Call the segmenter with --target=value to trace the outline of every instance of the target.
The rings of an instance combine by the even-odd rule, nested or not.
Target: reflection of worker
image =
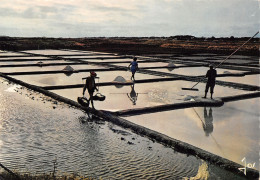
[[[131,81],[132,79],[135,80],[135,76],[134,78],[136,72],[138,68],[137,58],[135,57],[134,57],[132,62],[130,63],[129,68],[131,65],[131,70],[132,74]]]
[[[130,96],[128,92],[127,94],[128,98],[132,101],[133,105],[136,105],[137,97],[138,97],[138,93],[136,93],[134,89],[134,85],[132,85],[131,88]]]
[[[212,111],[211,107],[209,110],[209,114],[207,114],[207,111],[205,106],[204,109],[204,117],[205,123],[203,123],[203,128],[206,136],[210,136],[208,135],[213,132],[213,120]]]
[[[214,93],[215,80],[217,75],[217,71],[214,69],[213,68],[212,64],[211,66],[210,64],[210,68],[207,72],[206,76],[208,79],[205,90],[205,94],[204,98],[206,98],[208,90],[210,87],[211,98],[212,100],[213,91]]]
[[[83,90],[83,97],[85,93],[86,88],[87,90],[88,88],[88,92],[90,97],[89,101],[90,99],[92,106],[92,108],[94,108],[93,101],[93,94],[96,89],[98,92],[97,86],[96,88],[95,77],[98,75],[94,72],[90,72],[90,76],[86,78],[86,82],[84,87]]]

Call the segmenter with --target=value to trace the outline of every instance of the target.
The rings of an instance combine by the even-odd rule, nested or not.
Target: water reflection
[[[70,76],[74,73],[72,72],[64,72],[65,75],[69,77]]]
[[[224,152],[222,148],[216,139],[212,134],[213,130],[213,111],[211,107],[209,107],[209,111],[207,111],[207,107],[204,107],[204,122],[202,119],[194,108],[193,109],[200,120],[201,120],[203,129],[206,137],[209,137],[209,134],[211,138],[215,144],[218,148],[221,153],[222,156],[226,158],[227,157]]]
[[[206,107],[204,107],[204,122],[203,120],[199,115],[195,109],[194,107],[193,109],[200,120],[202,124],[203,129],[205,133],[205,136],[208,137],[213,131],[213,117],[212,108],[210,107],[208,112]]]
[[[207,111],[206,107],[204,107],[204,117],[205,123],[203,123],[203,129],[205,133],[206,136],[209,136],[209,133],[210,135],[213,131],[213,120],[212,109],[210,106],[209,110],[209,114]]]
[[[167,67],[168,71],[170,71],[170,72],[174,70],[176,68],[171,67]]]
[[[138,93],[136,93],[134,89],[134,85],[135,84],[131,85],[131,90],[130,95],[128,92],[127,95],[130,100],[131,102],[132,100],[133,105],[136,105],[137,97],[138,97]]]

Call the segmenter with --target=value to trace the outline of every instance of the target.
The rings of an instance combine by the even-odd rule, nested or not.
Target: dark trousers
[[[207,93],[209,88],[210,88],[210,92],[211,94],[215,92],[214,91],[215,82],[208,82],[206,85],[205,92]]]
[[[89,97],[90,96],[89,100],[91,103],[93,108],[94,108],[93,99],[93,97],[94,89],[89,90],[88,88]]]

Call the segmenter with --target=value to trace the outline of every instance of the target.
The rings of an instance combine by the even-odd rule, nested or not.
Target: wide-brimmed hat
[[[90,72],[91,76],[97,77],[96,76],[98,75],[93,71]]]

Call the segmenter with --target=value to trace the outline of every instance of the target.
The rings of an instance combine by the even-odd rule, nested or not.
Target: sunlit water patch
[[[46,50],[28,50],[23,52],[26,52],[36,54],[51,55],[66,55],[81,54],[90,54],[92,53],[83,51],[81,52],[77,51],[73,51],[59,50],[48,49]]]
[[[99,87],[99,92],[103,94],[107,98],[103,101],[95,101],[94,103],[96,108],[106,110],[114,111],[127,109],[149,107],[161,105],[179,103],[190,100],[195,97],[203,97],[204,95],[205,83],[199,83],[196,87],[200,91],[185,91],[181,89],[182,87],[191,88],[194,84],[194,82],[184,81],[174,81],[170,82],[161,82],[140,84],[136,84],[133,86],[124,86],[120,87],[112,86],[107,86]],[[240,90],[226,87],[219,86],[215,86],[213,97],[219,97],[235,95],[244,94],[248,92]],[[75,101],[77,101],[77,97],[82,97],[83,88],[72,88],[74,89],[52,90],[52,92],[60,95]],[[89,97],[87,92],[85,97]]]
[[[54,63],[67,63],[70,61],[60,60],[45,60],[33,61],[27,60],[29,61],[25,60],[27,61],[13,61],[9,60],[11,61],[5,61],[1,62],[0,60],[0,65],[10,65],[25,64],[23,65],[28,64],[36,64],[40,67],[41,64]],[[1,67],[1,69],[5,69],[2,67]],[[0,71],[1,73],[2,71],[0,69]],[[16,68],[15,66],[14,68]]]
[[[127,120],[146,127],[169,136],[196,146],[223,157],[231,160],[243,165],[242,159],[246,157],[248,162],[256,163],[254,168],[258,169],[259,165],[259,145],[258,147],[259,139],[259,98],[254,99],[225,103],[224,106],[216,108],[205,107],[205,108],[200,107],[177,110],[154,113],[129,117],[125,117]]]
[[[2,56],[20,56],[25,54],[22,53],[10,52],[6,51],[2,51],[0,54],[0,58]]]
[[[79,55],[81,56],[62,56],[62,55],[60,56],[64,58],[79,59],[83,60],[86,59],[92,59],[94,58],[99,59],[114,58],[112,57],[116,58],[119,56],[113,55],[105,55],[103,54],[99,55],[95,54],[91,54],[86,56]]]
[[[144,62],[142,63],[138,63],[138,67],[140,68],[147,67],[157,67],[166,66],[170,63],[160,62]],[[114,65],[124,67],[128,67],[130,63],[113,63]]]
[[[0,66],[0,72],[20,72],[43,71],[60,71],[64,70],[67,66],[69,66],[75,70],[82,70],[99,69],[104,69],[104,67],[102,66],[97,66],[81,64],[82,65],[64,65],[46,66],[42,66],[28,67],[7,67],[1,68]],[[33,63],[28,63],[31,64],[35,64],[35,62],[31,62]],[[41,63],[44,64],[48,64],[45,62]],[[51,62],[54,63],[56,62]]]
[[[243,77],[225,77],[217,78],[222,81],[232,82],[246,84],[258,86],[260,85],[260,75],[258,74],[256,75],[247,75]]]
[[[207,67],[187,67],[183,68],[183,67],[181,68],[169,69],[163,68],[165,69],[156,69],[156,71],[161,72],[177,74],[189,76],[205,76],[207,72],[210,69]],[[225,72],[236,73],[240,73],[243,71],[241,71],[234,70],[224,69],[219,68],[215,70],[217,70],[217,74],[224,74]],[[218,80],[218,77],[217,78]]]
[[[79,73],[74,73],[70,75],[62,74],[52,74],[32,75],[21,75],[11,76],[17,79],[21,80],[30,84],[41,86],[56,85],[62,85],[81,84],[86,82],[81,79],[89,76],[89,72],[83,72]],[[104,82],[112,82],[117,76],[121,76],[125,78],[126,80],[130,80],[132,75],[132,73],[128,71],[107,71],[105,72],[96,72],[98,77],[101,77],[95,81]],[[136,74],[136,80],[145,79],[162,78],[152,75],[137,73]],[[95,67],[99,68],[99,65]]]

